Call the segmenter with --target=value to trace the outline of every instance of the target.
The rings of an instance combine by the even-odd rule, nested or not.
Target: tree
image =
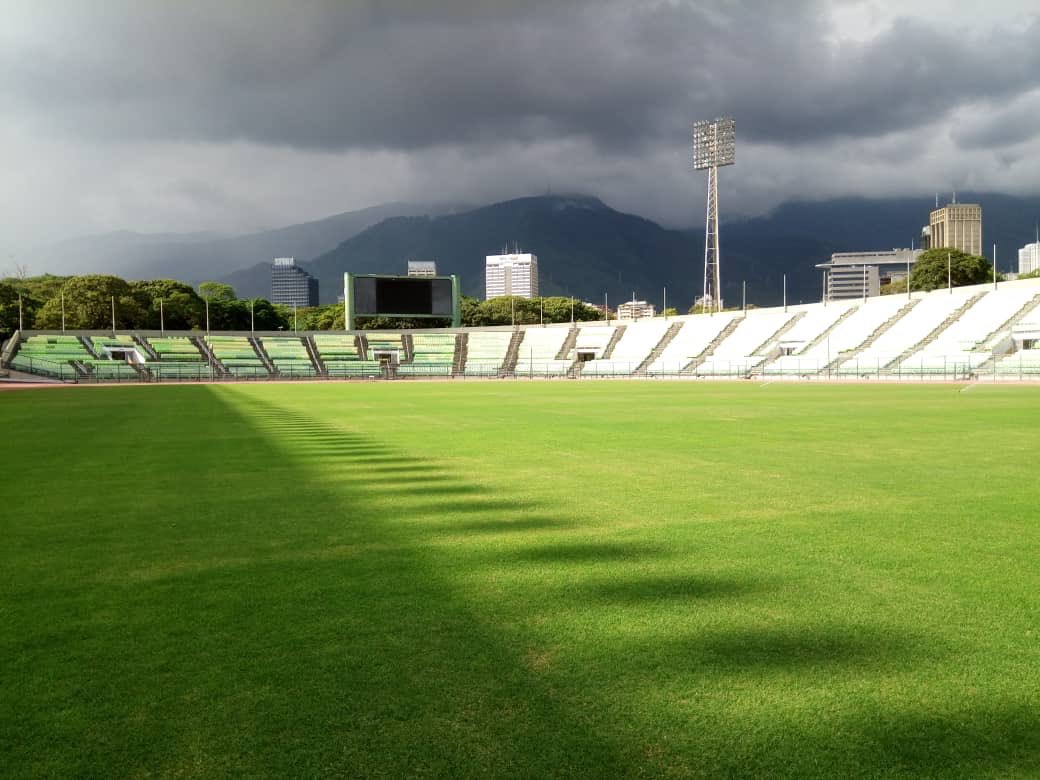
[[[112,301],[115,300],[115,324],[117,329],[130,329],[140,327],[147,321],[146,311],[134,296],[128,283],[119,277],[103,275],[88,275],[70,278],[62,289],[64,293],[65,326],[70,329],[105,329],[112,326]],[[62,301],[60,292],[42,306],[35,316],[34,326],[38,329],[59,329],[62,325]]]
[[[919,256],[912,269],[910,279],[911,290],[928,291],[947,287],[948,281],[948,266],[953,287],[986,283],[993,279],[993,267],[984,257],[968,254],[960,250],[948,248],[934,248],[924,252]]]
[[[129,282],[131,293],[145,311],[145,322],[138,326],[157,330],[162,322],[167,329],[186,330],[203,327],[205,322],[205,307],[204,302],[190,285],[174,280],[161,279],[157,280],[137,281]],[[162,303],[162,318],[160,319],[160,299]]]
[[[0,340],[5,339],[19,328],[19,291],[12,285],[5,282],[0,282]],[[23,315],[26,322],[32,323],[34,312],[25,312],[26,299],[22,297]],[[29,299],[35,304],[34,299]]]
[[[660,316],[667,317],[673,317],[678,315],[677,309],[673,307],[669,307],[664,309]]]
[[[232,286],[228,284],[214,281],[204,281],[198,285],[199,296],[204,300],[208,300],[212,303],[216,301],[221,302],[231,302],[236,300],[236,295]]]
[[[292,310],[288,307],[273,304],[264,298],[256,298],[244,302],[248,311],[249,306],[252,305],[252,317],[255,330],[275,331],[281,329],[288,330],[292,328]],[[300,327],[300,331],[307,328]]]

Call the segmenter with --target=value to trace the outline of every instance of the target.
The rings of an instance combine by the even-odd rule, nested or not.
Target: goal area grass
[[[0,485],[0,773],[12,776],[623,776],[1000,776],[1040,774],[1040,387],[558,381],[550,382],[252,384],[29,390],[0,394],[0,428],[5,448]]]

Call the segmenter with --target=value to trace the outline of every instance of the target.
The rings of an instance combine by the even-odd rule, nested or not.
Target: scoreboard
[[[454,276],[417,277],[384,275],[367,275],[344,273],[344,305],[347,330],[353,330],[355,318],[359,316],[379,316],[405,318],[451,318],[453,327],[458,327],[461,321],[458,278]]]

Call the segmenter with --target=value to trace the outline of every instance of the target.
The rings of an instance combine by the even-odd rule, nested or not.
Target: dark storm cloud
[[[1039,25],[1000,32],[997,39],[966,39],[961,31],[940,32],[903,19],[867,42],[835,44],[821,2],[728,2],[707,8],[679,2],[446,3],[275,4],[91,3],[71,12],[68,35],[53,46],[41,41],[0,50],[0,98],[36,123],[103,140],[251,141],[263,144],[322,149],[377,148],[413,150],[445,145],[495,145],[571,138],[586,139],[602,148],[633,149],[687,136],[689,120],[724,113],[736,115],[743,139],[787,145],[848,137],[869,137],[934,122],[971,99],[1007,100],[1032,87],[1040,70]]]

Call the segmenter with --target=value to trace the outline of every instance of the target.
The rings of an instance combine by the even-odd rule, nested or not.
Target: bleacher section
[[[515,369],[515,376],[562,376],[567,374],[574,361],[557,359],[557,355],[563,347],[569,334],[569,327],[556,327],[529,327],[524,331],[523,338],[519,346],[517,363]]]
[[[593,325],[586,324],[579,327],[575,344],[570,358],[574,359],[578,353],[593,353],[595,359],[601,358],[607,346],[617,330],[616,326],[599,324]]]
[[[314,376],[318,373],[313,364],[302,339],[298,337],[263,337],[258,340],[261,347],[267,355],[280,376],[287,377],[307,377]]]
[[[512,331],[471,331],[467,338],[466,360],[463,371],[465,376],[495,376],[499,375],[512,338]]]
[[[663,319],[652,319],[630,323],[618,341],[609,359],[596,359],[582,364],[582,376],[630,376],[651,353],[664,336],[671,324]]]
[[[785,347],[790,350],[788,355],[766,365],[763,373],[784,373],[784,358],[796,356],[802,353],[818,340],[844,316],[858,305],[845,302],[838,302],[825,306],[813,306],[805,310],[805,314],[779,341],[778,348]],[[797,367],[798,360],[789,361]]]
[[[335,378],[366,377],[378,377],[382,375],[382,369],[378,361],[366,360],[360,358],[357,336],[346,334],[317,334],[312,337],[316,352],[324,365],[328,376]]]
[[[1040,379],[1040,348],[1034,349],[1023,349],[1012,353],[998,360],[994,367],[994,373],[1005,379],[1019,377],[1030,379]]]
[[[266,378],[271,375],[263,361],[256,352],[248,338],[244,336],[218,335],[209,335],[204,338],[214,356],[225,368],[230,375],[241,378],[255,377],[260,378]]]
[[[212,369],[205,357],[191,339],[183,336],[149,337],[144,340],[160,359],[153,361],[147,359],[145,366],[152,378],[159,381],[168,380],[196,380],[211,379],[213,375]]]
[[[1036,289],[1012,289],[998,294],[987,293],[966,312],[939,335],[934,341],[904,360],[899,366],[900,373],[919,374],[946,373],[952,371],[963,371],[970,372],[990,359],[991,353],[986,342],[1009,318],[1028,304],[1036,296]]]
[[[755,312],[753,316],[745,317],[731,334],[714,349],[707,359],[695,368],[696,375],[731,376],[744,376],[766,360],[766,356],[757,354],[796,314],[780,310]]]
[[[10,367],[16,370],[61,379],[76,379],[80,374],[72,362],[83,361],[93,358],[77,336],[55,335],[33,335],[21,341],[18,345],[18,349],[10,363]]]
[[[662,352],[660,356],[648,366],[646,372],[648,376],[676,376],[707,349],[711,344],[739,315],[730,311],[717,314],[697,316],[686,320],[677,334]]]
[[[369,332],[365,334],[368,345],[368,351],[367,358],[370,360],[376,360],[376,353],[395,352],[399,354],[399,360],[403,361],[406,357],[404,344],[402,334],[398,333],[389,333]]]
[[[434,376],[451,377],[455,355],[456,336],[452,334],[439,334],[419,333],[412,336],[413,355],[411,363],[404,363],[398,366],[397,371],[400,376]]]
[[[824,340],[796,355],[782,357],[764,368],[763,374],[796,375],[813,375],[824,370],[844,353],[850,352],[860,347],[885,323],[899,312],[908,303],[903,296],[882,296],[858,305],[853,313],[837,324]],[[835,304],[828,304],[828,309]]]
[[[886,367],[920,342],[960,308],[966,304],[973,293],[955,289],[952,294],[931,294],[920,299],[917,304],[896,321],[863,351],[838,366],[838,372],[855,374],[874,373]]]

